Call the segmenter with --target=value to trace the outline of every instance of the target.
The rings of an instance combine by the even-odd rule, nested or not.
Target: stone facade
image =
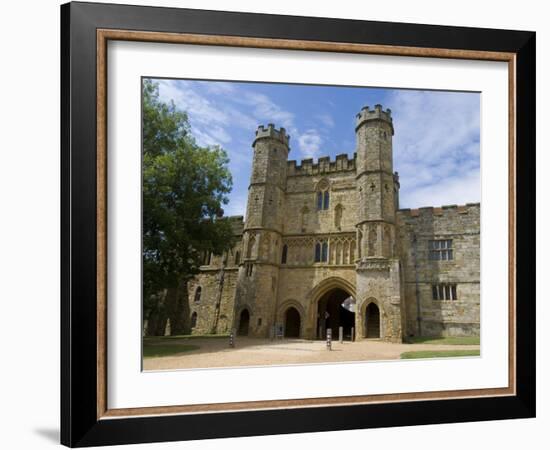
[[[333,162],[328,157],[298,162],[288,160],[290,136],[271,124],[259,127],[252,145],[254,152],[246,216],[232,218],[238,242],[231,251],[221,256],[210,255],[195,280],[189,284],[189,323],[193,333],[225,333],[234,328],[239,334],[263,337],[279,334],[310,339],[324,338],[329,327],[337,337],[340,326],[346,339],[380,338],[398,343],[408,336],[479,335],[479,229],[480,205],[431,207],[414,210],[399,210],[399,177],[393,170],[392,138],[394,133],[391,111],[376,105],[374,109],[362,108],[356,119],[356,152],[351,159],[346,154],[338,155]]]

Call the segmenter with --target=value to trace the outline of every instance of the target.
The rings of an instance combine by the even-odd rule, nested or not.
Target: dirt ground
[[[474,350],[479,349],[479,345],[445,345],[423,344],[397,344],[374,340],[366,340],[355,342],[344,341],[343,343],[333,342],[331,351],[327,350],[325,341],[316,341],[292,339],[276,340],[237,337],[235,348],[229,348],[229,339],[193,339],[192,343],[200,346],[198,350],[189,351],[179,355],[144,359],[143,370],[164,370],[190,368],[202,368],[248,366],[302,364],[336,362],[399,359],[402,352],[428,350],[434,351],[441,350]]]

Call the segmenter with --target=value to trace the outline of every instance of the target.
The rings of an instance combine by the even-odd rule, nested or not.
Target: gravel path
[[[199,345],[200,349],[186,352],[176,356],[150,358],[144,359],[144,370],[165,370],[187,368],[225,367],[300,364],[332,362],[399,359],[401,353],[408,351],[437,350],[478,350],[480,345],[445,345],[423,344],[397,344],[374,340],[366,340],[355,342],[333,342],[332,351],[327,351],[325,341],[296,340],[288,339],[276,341],[239,337],[236,341],[236,348],[229,348],[227,339],[196,339],[184,342]]]

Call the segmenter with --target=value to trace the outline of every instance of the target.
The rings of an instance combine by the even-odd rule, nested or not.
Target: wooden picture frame
[[[62,206],[61,253],[61,442],[70,447],[336,430],[378,427],[535,417],[535,409],[535,33],[530,32],[332,19],[87,3],[69,3],[61,7],[61,143],[61,202]],[[106,45],[109,40],[117,40],[314,51],[505,61],[509,68],[509,278],[509,384],[507,388],[348,397],[335,397],[189,406],[184,405],[116,410],[107,406],[106,321],[107,230],[106,225],[107,118],[106,113]]]

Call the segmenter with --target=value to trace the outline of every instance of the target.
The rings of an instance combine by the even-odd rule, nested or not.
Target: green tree
[[[143,84],[143,156],[142,161],[143,243],[143,281],[144,317],[151,319],[149,334],[162,334],[166,318],[170,319],[172,334],[183,333],[187,291],[187,281],[196,274],[206,252],[219,254],[231,248],[234,242],[230,222],[222,217],[223,213],[222,205],[228,202],[227,196],[232,186],[232,179],[228,167],[229,160],[225,151],[218,146],[200,147],[192,136],[187,114],[177,108],[173,102],[167,103],[160,100],[158,84],[146,79]]]

